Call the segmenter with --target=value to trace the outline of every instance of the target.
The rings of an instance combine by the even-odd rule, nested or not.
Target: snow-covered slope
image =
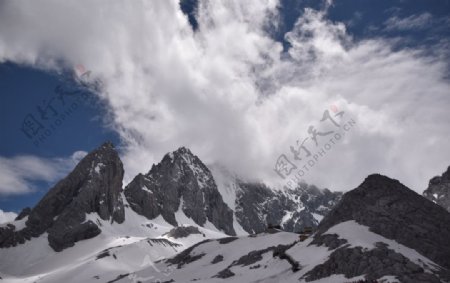
[[[395,241],[369,231],[369,227],[364,226],[352,221],[348,221],[335,226],[319,237],[312,237],[300,243],[297,234],[284,232],[272,233],[264,233],[252,236],[234,237],[204,241],[188,249],[169,259],[158,262],[155,266],[135,272],[133,276],[142,278],[150,276],[162,282],[237,282],[287,282],[297,282],[346,283],[368,278],[380,282],[445,282],[438,278],[442,267],[412,249],[402,245]],[[348,275],[343,268],[341,273],[338,265],[345,266],[349,258],[343,257],[341,263],[336,263],[333,268],[323,271],[330,260],[340,253],[349,253],[360,260],[361,271],[366,263],[370,272],[357,275]],[[358,265],[352,265],[349,270],[358,273]],[[378,268],[376,275],[369,268]],[[378,257],[382,258],[383,262],[376,262]],[[126,279],[117,282],[133,282]]]
[[[395,180],[379,175],[371,175],[356,189],[344,195],[343,199],[324,219],[313,236],[301,242],[296,234],[283,232],[272,234],[268,233],[201,242],[169,259],[158,262],[156,268],[148,268],[135,273],[135,276],[152,276],[166,282],[321,282],[338,283],[353,282],[359,280],[377,280],[377,282],[396,282],[429,283],[450,282],[449,258],[450,224],[450,215],[443,209],[413,192]],[[156,270],[167,270],[171,272],[160,272]]]
[[[102,220],[96,213],[86,214],[86,221],[92,221],[98,225],[103,232],[97,237],[78,242],[72,247],[61,252],[55,252],[48,244],[46,234],[18,246],[0,249],[0,282],[52,282],[56,283],[65,282],[107,282],[115,279],[122,274],[134,272],[152,265],[155,261],[172,256],[190,246],[206,239],[220,238],[226,235],[216,230],[210,230],[198,226],[199,234],[191,234],[185,237],[171,237],[167,235],[174,227],[161,217],[150,220],[134,212],[124,199],[126,220],[123,224]],[[193,223],[184,215],[180,220],[180,225],[188,225]],[[20,220],[11,223],[18,226],[25,220]],[[181,222],[184,217],[186,223]]]
[[[362,278],[382,282],[450,282],[450,214],[443,208],[408,189],[397,181],[377,174],[369,176],[359,187],[343,195],[304,184],[293,190],[278,191],[261,184],[244,182],[232,175],[214,167],[208,168],[187,149],[181,148],[167,155],[145,175],[139,174],[123,191],[121,181],[123,169],[117,153],[111,144],[107,143],[85,157],[70,175],[56,184],[33,209],[24,210],[15,221],[0,225],[0,282],[31,282],[48,283],[73,282],[261,282],[351,282]],[[317,227],[315,234],[307,239],[291,232],[301,230],[306,226]],[[285,231],[268,228],[269,224],[281,226]]]

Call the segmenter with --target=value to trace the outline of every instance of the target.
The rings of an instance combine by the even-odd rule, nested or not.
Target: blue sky
[[[90,103],[84,99],[78,99],[74,97],[63,97],[64,103],[58,99],[58,94],[54,89],[60,85],[68,89],[81,89],[70,76],[39,70],[25,66],[9,63],[2,63],[0,67],[0,87],[2,94],[2,100],[0,112],[1,117],[0,122],[2,131],[1,138],[0,157],[11,158],[18,156],[38,156],[44,159],[48,159],[71,156],[75,151],[90,151],[106,140],[119,144],[119,138],[114,132],[106,127],[102,121],[105,111],[104,107],[94,94],[86,92],[92,99]],[[49,181],[43,180],[31,180],[34,187],[32,192],[24,194],[1,196],[0,201],[0,208],[6,211],[18,211],[25,206],[33,206],[45,193],[54,180]],[[28,136],[22,129],[24,121],[29,114],[42,126]],[[47,101],[52,101],[52,107],[56,110],[56,115],[50,109],[46,120],[41,116],[38,107],[43,107]],[[63,121],[60,116],[70,112]],[[70,106],[80,100],[75,109]],[[77,94],[80,98],[82,94]]]
[[[141,18],[142,7],[130,8],[130,14],[122,13],[123,8],[112,5],[110,16],[100,19],[86,13],[78,14],[62,4],[47,0],[46,4],[61,10],[62,18],[47,15],[41,7],[27,6],[43,24],[30,33],[37,18],[29,18],[25,12],[14,18],[9,16],[20,10],[18,4],[1,2],[0,23],[0,123],[1,127],[0,154],[3,176],[15,171],[11,184],[20,184],[21,189],[3,188],[0,192],[0,210],[17,212],[26,206],[33,206],[57,180],[63,176],[83,154],[110,140],[118,146],[130,179],[135,173],[147,171],[166,152],[183,145],[189,146],[207,162],[223,162],[242,174],[264,176],[267,168],[271,171],[271,162],[296,136],[285,132],[275,133],[273,129],[294,128],[285,124],[271,125],[283,115],[284,108],[278,104],[265,110],[251,108],[255,101],[268,100],[285,94],[280,86],[289,85],[300,93],[312,90],[328,95],[317,95],[300,105],[308,115],[320,115],[319,110],[310,113],[308,109],[321,109],[331,100],[341,101],[357,114],[366,111],[360,119],[364,125],[366,117],[384,125],[382,131],[374,127],[356,132],[353,146],[343,147],[340,153],[357,167],[351,181],[344,182],[348,173],[336,171],[330,181],[318,185],[350,190],[366,173],[391,171],[409,185],[419,183],[412,175],[417,175],[419,161],[428,169],[419,176],[421,181],[414,189],[421,191],[431,172],[438,174],[450,163],[449,152],[433,152],[413,160],[401,160],[409,148],[394,140],[428,136],[420,143],[438,146],[447,142],[448,121],[439,118],[448,100],[442,96],[448,83],[448,64],[438,62],[449,59],[450,19],[450,1],[335,1],[328,7],[324,2],[283,0],[276,10],[268,4],[267,10],[279,15],[253,35],[252,19],[267,18],[242,6],[244,18],[248,15],[250,20],[238,22],[235,32],[223,32],[228,26],[221,28],[221,19],[194,1],[184,1],[183,11],[189,13],[196,30],[190,36],[183,19],[177,18],[176,24],[163,26],[156,17],[176,13],[171,5],[155,4],[155,19],[151,20],[151,10]],[[346,77],[345,85],[334,79],[328,82],[329,90],[313,84],[313,66],[319,65],[326,69],[328,62],[354,56],[375,57],[373,74],[370,66],[360,69],[369,91],[350,96],[358,82]],[[107,91],[99,94],[89,93],[75,78],[83,72],[78,65],[91,72],[90,76],[105,83]],[[290,55],[278,63],[264,63],[264,72],[247,71],[261,68],[260,61],[269,58],[275,51],[253,60],[253,54],[272,48],[269,38],[284,45],[284,51],[277,53],[279,57]],[[430,89],[437,97],[423,102],[421,93],[395,97],[389,93],[411,82],[417,83],[416,89]],[[394,69],[396,64],[426,73],[437,72],[433,79],[420,81],[406,76],[408,68]],[[308,47],[314,56],[297,58],[292,45],[316,38]],[[410,103],[412,108],[435,113],[438,123],[413,116],[403,106]],[[57,86],[65,90],[79,90],[92,99],[87,102],[74,96],[59,100]],[[320,167],[316,176],[307,181],[322,180],[320,171],[334,169],[343,157],[334,151],[327,166]],[[194,17],[194,13],[203,13],[216,21],[216,31]],[[377,83],[386,85],[386,97],[377,101]],[[26,117],[36,132],[26,134],[21,128]],[[196,43],[201,37],[207,47],[198,59]],[[50,101],[53,108],[41,116],[38,108]],[[42,134],[47,128],[51,133],[41,142],[36,142],[37,131]],[[262,91],[252,98],[237,96],[241,92]],[[257,90],[239,87],[263,82],[262,90]],[[386,72],[406,79],[396,82],[384,77]],[[248,43],[248,48],[240,50],[230,35],[240,38],[241,47]],[[317,42],[328,44],[325,51],[316,54]],[[68,115],[67,108],[77,99],[82,102]],[[289,70],[297,70],[303,79],[296,81]],[[310,7],[320,12],[304,15],[305,7]],[[420,123],[413,126],[401,124],[406,120]],[[356,63],[354,69],[344,69],[350,73],[359,73]],[[397,136],[397,129],[406,129],[404,136]],[[241,74],[228,80],[222,79],[230,74]],[[40,167],[27,172],[26,165]],[[243,81],[234,86],[237,77],[244,77]],[[66,115],[63,121],[56,121],[64,111]],[[331,90],[342,90],[339,95],[330,94]],[[394,59],[390,62],[383,62],[383,56]],[[224,46],[217,46],[216,42],[228,41]],[[61,21],[60,30],[51,28]],[[219,90],[228,93],[226,100]],[[406,164],[399,169],[395,162]],[[358,163],[359,158],[372,161]],[[305,121],[305,116],[299,116],[298,121]],[[300,17],[304,21],[295,28]],[[387,152],[382,161],[380,152]],[[240,25],[249,25],[244,29],[239,29]],[[407,132],[415,127],[417,132]],[[257,140],[268,142],[255,144]],[[198,95],[205,90],[206,96]],[[326,54],[322,59],[317,54]]]

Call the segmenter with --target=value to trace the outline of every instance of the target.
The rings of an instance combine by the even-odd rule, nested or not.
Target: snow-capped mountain
[[[446,210],[450,212],[450,165],[445,172],[440,176],[436,176],[430,180],[428,188],[424,191],[423,195],[427,198],[446,209]]]
[[[96,213],[100,219],[118,223],[122,223],[125,218],[123,203],[120,194],[122,190],[122,181],[124,173],[122,162],[111,143],[105,143],[99,148],[87,155],[68,176],[57,183],[32,210],[24,210],[18,217],[19,221],[0,228],[0,247],[5,248],[18,245],[47,232],[49,245],[57,252],[69,247],[73,246],[75,242],[97,236],[101,231],[96,223],[86,218],[86,214]]]
[[[186,217],[178,223],[179,227],[175,227],[160,215],[150,220],[138,214],[132,209],[133,205],[128,202],[122,189],[123,167],[117,153],[111,143],[106,143],[87,155],[68,176],[56,184],[33,209],[25,209],[13,222],[0,225],[0,282],[99,282],[108,282],[131,270],[136,271],[149,262],[168,257],[206,238],[218,238],[227,236],[212,225],[207,228],[186,226],[182,224],[195,224],[192,219]]]
[[[233,213],[229,207],[224,203],[211,174],[207,167],[202,163],[198,157],[192,154],[190,150],[183,147],[175,151],[166,155],[159,164],[153,166],[151,170],[146,175],[139,174],[134,179],[125,189],[125,196],[130,204],[131,208],[139,214],[143,215],[149,219],[153,219],[160,215],[169,223],[175,226],[183,222],[183,219],[189,218],[197,224],[201,226],[213,226],[229,235],[236,235],[233,226]]]
[[[155,218],[160,215],[169,223],[175,226],[184,219],[191,219],[196,224],[203,227],[214,227],[228,235],[249,234],[264,232],[269,224],[282,226],[284,230],[293,232],[298,231],[305,227],[316,227],[322,218],[337,202],[342,194],[338,192],[333,192],[305,184],[300,184],[296,189],[283,191],[272,189],[261,183],[251,183],[243,181],[220,166],[205,166],[201,160],[188,149],[182,147],[175,151],[165,155],[160,163],[153,166],[147,174],[138,174],[125,189],[125,195],[132,209],[137,213],[151,219]]]
[[[293,190],[280,191],[259,183],[246,182],[217,166],[206,166],[189,149],[181,148],[168,154],[146,174],[138,175],[122,190],[123,166],[112,144],[106,143],[85,157],[68,176],[56,184],[33,209],[25,209],[13,222],[0,225],[0,282],[36,282],[43,283],[76,282],[341,282],[349,282],[360,279],[377,279],[381,282],[450,282],[450,215],[445,209],[410,190],[395,180],[379,175],[371,175],[357,188],[343,195],[303,183]],[[313,236],[306,239],[293,232],[309,227],[318,227]],[[269,224],[273,226],[280,225],[281,229],[268,228]]]
[[[82,159],[73,171],[53,187],[33,209],[25,208],[14,221],[0,226],[0,277],[7,281],[60,282],[62,278],[83,272],[85,280],[98,279],[112,280],[129,270],[136,271],[145,259],[150,262],[173,255],[189,246],[205,239],[219,238],[237,234],[244,235],[265,230],[268,222],[278,224],[288,223],[290,214],[300,217],[295,213],[308,210],[300,201],[294,201],[294,197],[264,187],[264,194],[253,200],[246,199],[254,194],[251,190],[251,185],[239,181],[235,178],[228,178],[227,183],[233,183],[233,190],[225,194],[223,181],[218,187],[211,171],[189,149],[181,148],[168,154],[146,174],[140,174],[122,190],[123,164],[111,143],[105,143]],[[269,207],[268,203],[280,203],[281,214]],[[144,257],[155,250],[159,251],[154,256]],[[308,224],[312,216],[304,216]],[[270,201],[265,204],[262,197]]]
[[[154,267],[142,270],[135,275],[140,277],[152,274],[164,282],[282,282],[353,282],[360,280],[377,280],[377,282],[450,282],[450,214],[440,207],[417,194],[397,181],[381,175],[371,175],[357,188],[345,194],[340,202],[324,219],[313,236],[302,242],[295,234],[283,232],[267,233],[237,238],[233,237],[215,240],[206,240],[170,258],[157,263],[156,268],[160,270],[171,269],[171,274],[154,273]]]

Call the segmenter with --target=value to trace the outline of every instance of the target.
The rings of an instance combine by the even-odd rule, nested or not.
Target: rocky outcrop
[[[164,235],[168,237],[175,238],[175,239],[188,237],[189,235],[196,234],[203,234],[204,238],[205,236],[205,234],[201,233],[198,228],[199,227],[189,226],[177,226],[179,227],[175,227],[165,234]]]
[[[315,186],[302,183],[295,189],[283,191],[276,191],[271,189],[263,184],[240,182],[236,195],[236,208],[235,213],[238,223],[249,233],[260,233],[266,230],[268,225],[281,226],[283,230],[293,232],[299,232],[306,227],[316,227],[319,223],[321,217],[325,216],[336,203],[340,200],[342,193],[338,192],[332,192],[327,189],[319,189]]]
[[[439,278],[448,280],[450,276],[450,215],[446,210],[414,192],[403,185],[398,181],[378,174],[374,174],[367,177],[359,187],[345,194],[342,199],[320,224],[311,244],[327,246],[334,251],[325,263],[319,265],[305,275],[306,281],[314,280],[334,274],[344,274],[347,278],[363,275],[368,279],[375,279],[387,275],[394,275],[403,282],[441,282]],[[345,241],[334,234],[330,235],[326,233],[333,225],[352,220],[360,224],[368,227],[370,231],[415,250],[435,263],[440,265],[434,273],[427,272],[420,266],[394,251],[381,242],[376,244],[376,248],[369,250],[365,250],[358,247],[349,248]]]
[[[446,170],[441,176],[437,176],[433,178],[429,181],[429,187],[424,191],[423,196],[427,198],[437,204],[441,206],[449,212],[450,212],[450,166]]]
[[[409,260],[401,254],[395,252],[382,243],[377,243],[376,248],[369,250],[365,250],[360,247],[338,249],[332,253],[328,260],[322,264],[317,266],[307,273],[304,277],[307,281],[313,281],[336,274],[343,274],[347,278],[351,278],[362,275],[365,275],[366,280],[372,281],[383,277],[395,275],[401,282],[416,283],[428,282],[431,283],[441,283],[440,276],[425,272],[423,268]]]
[[[18,215],[15,219],[15,221],[20,220],[21,220],[26,217],[31,213],[31,208],[27,207],[23,209]]]
[[[0,228],[0,247],[10,247],[24,242],[33,237],[37,237],[47,232],[50,246],[56,251],[60,251],[68,247],[73,246],[75,242],[93,237],[101,233],[100,228],[90,220],[86,220],[86,214],[97,213],[101,219],[113,222],[122,223],[125,218],[123,203],[120,195],[122,188],[122,181],[124,172],[122,163],[116,151],[111,143],[106,143],[82,159],[72,172],[53,187],[29,213],[25,228],[19,231],[8,228]]]
[[[215,182],[208,168],[202,163],[198,157],[194,155],[187,149],[183,147],[174,152],[166,155],[159,164],[153,166],[147,174],[139,174],[134,179],[125,189],[125,195],[128,202],[133,210],[149,219],[153,219],[160,215],[169,223],[175,226],[179,224],[175,216],[178,211],[182,212],[200,226],[204,226],[207,221],[211,222],[215,227],[230,235],[235,235],[233,224],[233,212],[224,202],[218,190]]]

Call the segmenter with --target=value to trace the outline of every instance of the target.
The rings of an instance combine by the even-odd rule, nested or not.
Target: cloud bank
[[[54,182],[63,177],[75,167],[75,165],[88,153],[81,151],[77,151],[67,158],[42,158],[35,156],[19,156],[8,158],[0,156],[0,196],[9,195],[14,195],[30,193],[36,190],[35,181],[43,181],[49,183]]]
[[[390,18],[385,22],[386,28],[388,30],[418,30],[423,29],[431,25],[433,20],[433,16],[429,13],[422,13],[424,14],[416,15],[412,15],[408,17],[404,18],[400,18],[396,16],[394,16]]]
[[[124,142],[122,155],[128,180],[139,172],[145,172],[167,152],[183,145],[189,147],[207,163],[220,163],[244,177],[259,179],[282,185],[284,181],[272,170],[281,153],[292,159],[290,146],[307,137],[309,126],[318,124],[324,111],[333,105],[356,121],[357,126],[304,177],[306,181],[333,189],[346,190],[354,188],[370,173],[379,172],[396,178],[417,191],[422,191],[430,178],[445,169],[450,164],[450,149],[448,145],[450,118],[447,107],[450,101],[447,62],[440,60],[446,50],[399,49],[388,39],[378,38],[356,41],[348,34],[344,24],[328,21],[326,11],[306,10],[286,39],[292,46],[287,53],[266,31],[266,27],[277,19],[277,0],[221,1],[202,1],[197,11],[198,31],[194,33],[176,0],[134,1],[92,1],[87,5],[78,1],[41,0],[43,1],[0,1],[0,61],[9,60],[47,69],[57,69],[69,65],[82,64],[104,83],[104,90],[99,94],[108,106],[110,126],[120,134]],[[423,18],[411,18],[415,23]]]
[[[17,216],[17,214],[13,212],[4,212],[4,211],[0,209],[0,224],[6,223],[14,220]]]

